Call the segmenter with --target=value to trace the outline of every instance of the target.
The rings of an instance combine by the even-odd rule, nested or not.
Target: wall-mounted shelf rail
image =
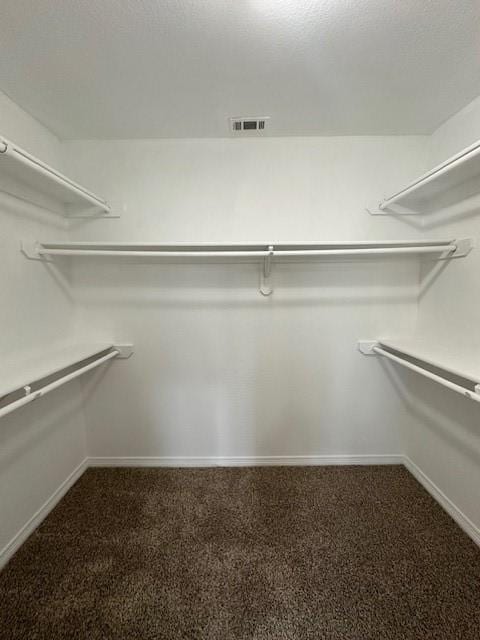
[[[429,203],[450,191],[459,188],[466,183],[470,184],[475,179],[480,178],[480,140],[471,145],[413,181],[397,192],[387,197],[367,210],[375,215],[398,214],[409,214],[424,213]],[[480,193],[480,188],[476,180],[475,193]],[[473,195],[470,191],[467,195]]]
[[[465,257],[474,246],[471,238],[466,239],[392,242],[387,241],[381,242],[299,242],[211,243],[166,243],[162,244],[85,242],[65,243],[23,242],[21,249],[29,259],[42,260],[54,257],[130,257],[172,259],[212,259],[263,260],[260,289],[262,295],[269,295],[273,292],[268,281],[271,274],[273,261],[282,259],[303,261],[313,258],[352,258],[415,255],[419,256],[429,254],[438,259],[447,259]]]
[[[67,217],[92,217],[92,211],[97,215],[103,217],[119,217],[114,215],[107,201],[88,190],[10,141],[0,135],[0,173],[4,173],[20,183],[27,185],[29,188],[48,196],[62,205]],[[2,188],[10,195],[37,204],[32,197],[27,197]]]
[[[458,355],[453,357],[447,352],[441,350],[439,355],[435,350],[427,348],[420,343],[416,345],[389,340],[361,340],[358,344],[359,351],[365,355],[378,355],[417,373],[476,402],[480,402],[480,370],[476,374],[468,364],[462,363],[462,357]]]
[[[74,379],[114,358],[128,358],[133,352],[133,345],[97,345],[93,347],[75,347],[64,351],[59,354],[49,363],[30,365],[25,373],[20,373],[17,369],[5,374],[5,378],[0,384],[0,417],[4,416],[25,405],[41,397]]]

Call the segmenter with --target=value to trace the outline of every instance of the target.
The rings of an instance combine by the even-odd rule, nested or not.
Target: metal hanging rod
[[[268,251],[234,251],[162,251],[122,250],[82,249],[61,249],[39,248],[37,252],[39,256],[77,256],[124,257],[128,256],[149,257],[247,257],[264,257],[270,254]]]
[[[127,256],[152,257],[236,257],[295,256],[325,256],[398,255],[435,253],[444,252],[454,252],[458,247],[454,244],[449,245],[436,245],[429,247],[412,247],[328,250],[285,250],[277,249],[262,251],[181,251],[102,250],[86,249],[39,249],[37,253],[41,256],[112,256],[123,257]]]
[[[31,388],[35,381],[17,388],[15,391],[24,392],[24,396],[0,408],[0,418],[33,401],[40,398],[70,381],[97,367],[114,358],[128,358],[132,352],[132,345],[119,345],[113,347],[110,352],[81,367],[34,391]],[[77,361],[63,367],[65,369],[76,365]],[[10,391],[7,395],[15,392]]]
[[[112,214],[110,205],[106,201],[29,153],[18,146],[2,137],[0,141],[0,170],[38,190],[60,201],[63,205],[82,204],[92,206],[105,216],[116,217]],[[36,204],[33,199],[22,196],[18,196],[10,191],[5,191],[10,195]]]
[[[467,255],[473,246],[472,239],[419,242],[412,241],[396,243],[387,242],[329,243],[305,243],[227,244],[170,244],[166,245],[142,244],[80,243],[22,243],[22,249],[27,257],[37,259],[49,256],[73,256],[126,257],[130,256],[171,258],[260,257],[297,257],[362,256],[440,254],[447,254],[443,257],[461,257]]]
[[[434,381],[451,390],[479,403],[480,401],[480,380],[471,380],[473,390],[467,388],[451,381],[441,376],[434,373],[423,367],[415,364],[406,359],[392,353],[386,349],[382,348],[381,344],[374,341],[359,341],[359,350],[365,355],[379,355],[392,361],[429,379]],[[442,368],[437,365],[430,365],[436,368]]]

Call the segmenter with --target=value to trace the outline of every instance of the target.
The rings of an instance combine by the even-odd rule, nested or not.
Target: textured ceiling
[[[327,135],[428,133],[480,93],[480,0],[0,0],[0,89],[63,138],[212,137],[229,135],[227,118],[231,116],[270,115],[269,135]]]

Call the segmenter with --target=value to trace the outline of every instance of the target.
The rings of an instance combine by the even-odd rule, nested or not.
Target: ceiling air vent
[[[269,119],[268,115],[265,117],[242,117],[230,118],[231,132],[235,135],[256,135],[264,133],[266,128],[267,122]]]

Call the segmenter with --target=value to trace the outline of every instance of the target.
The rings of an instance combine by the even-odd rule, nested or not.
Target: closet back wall
[[[409,332],[415,325],[419,269],[416,258],[325,262],[274,266],[274,294],[268,299],[258,294],[258,264],[164,264],[150,260],[77,258],[72,261],[72,285],[78,305],[77,330],[80,339],[94,327],[99,340],[134,341],[135,353],[125,366],[112,368],[95,386],[86,380],[85,393],[89,454],[102,463],[165,463],[260,460],[276,462],[279,456],[340,456],[334,460],[354,460],[356,456],[381,456],[401,452],[399,429],[403,420],[403,403],[381,366],[355,352],[357,338]],[[128,209],[120,219],[77,224],[71,229],[71,239],[134,242],[191,241],[250,241],[404,239],[419,233],[396,220],[370,217],[363,208],[425,169],[426,137],[359,138],[69,142],[64,145],[70,173]]]
[[[0,430],[0,564],[23,540],[32,529],[22,529],[51,497],[86,457],[85,430],[81,408],[81,389],[78,382],[73,382],[61,389],[1,419]],[[9,367],[13,364],[27,371],[35,353],[47,359],[54,349],[72,343],[74,303],[67,283],[39,263],[27,261],[19,251],[22,238],[51,237],[60,241],[66,237],[66,227],[64,218],[6,195],[0,192],[0,240],[2,265],[0,271],[0,341],[1,379],[8,384]],[[0,132],[56,167],[62,168],[61,144],[54,136],[0,92]],[[0,187],[7,187],[4,175],[0,176]]]

